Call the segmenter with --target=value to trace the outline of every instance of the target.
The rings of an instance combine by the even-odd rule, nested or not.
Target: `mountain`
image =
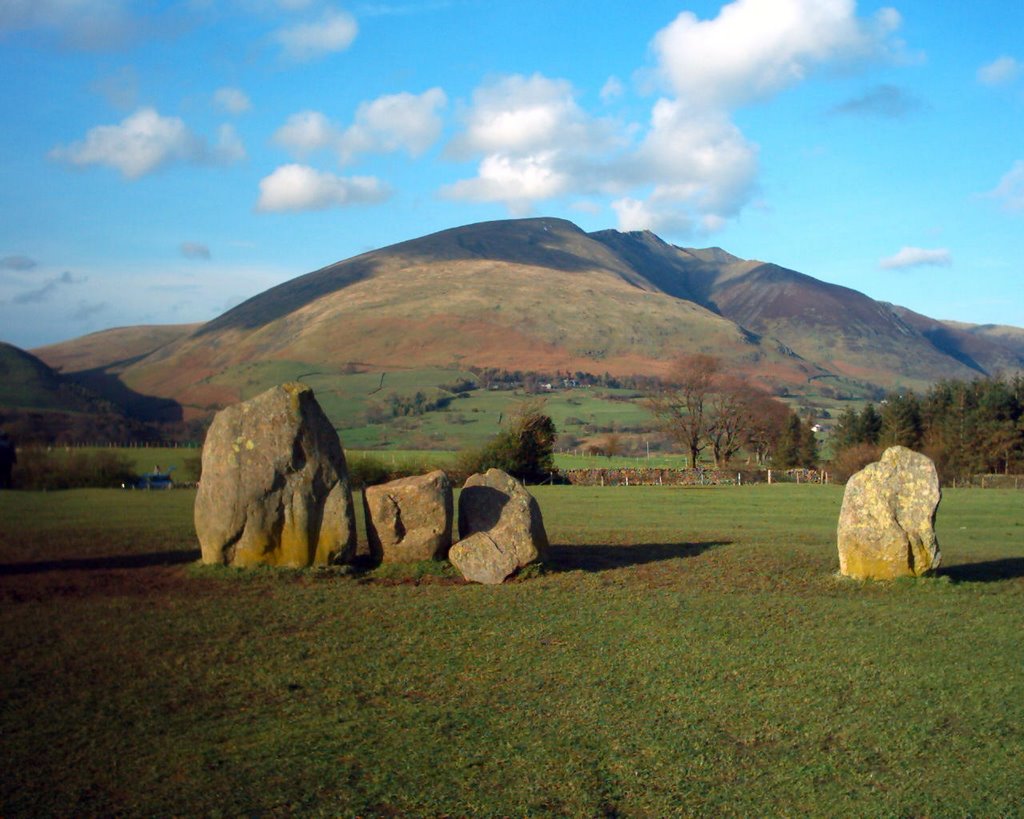
[[[447,230],[354,257],[293,279],[259,294],[204,325],[110,331],[38,350],[39,356],[110,395],[118,386],[132,396],[171,399],[189,416],[238,399],[255,379],[254,366],[285,372],[387,371],[480,366],[514,370],[606,372],[615,375],[665,375],[679,354],[702,351],[723,357],[733,370],[776,388],[806,389],[809,382],[829,378],[874,385],[920,387],[941,378],[963,378],[1024,367],[1024,353],[997,333],[982,333],[936,321],[775,264],[741,259],[719,248],[689,249],[670,245],[650,232],[586,231],[561,219],[536,218],[479,223]]]

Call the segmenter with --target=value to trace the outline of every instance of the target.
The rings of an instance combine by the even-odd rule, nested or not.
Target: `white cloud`
[[[457,158],[480,156],[476,177],[459,181],[443,189],[442,194],[449,198],[483,202],[503,202],[515,214],[527,213],[535,202],[572,192],[602,192],[615,186],[615,173],[607,158],[626,142],[615,135],[609,122],[589,117],[576,103],[572,86],[567,81],[550,79],[536,74],[530,77],[512,75],[489,82],[474,91],[472,106],[465,113],[466,129],[449,146],[450,153]]]
[[[421,155],[438,140],[443,126],[439,111],[447,105],[447,98],[442,88],[434,87],[419,95],[404,92],[380,97],[373,101],[360,104],[355,117],[355,123],[340,136],[339,147],[343,163],[349,161],[357,154],[369,152],[390,152],[404,150],[413,156]]]
[[[277,31],[276,38],[283,48],[287,58],[298,61],[307,61],[347,49],[354,40],[358,32],[358,24],[352,15],[344,11],[336,9],[328,9],[318,21],[299,24]]]
[[[273,141],[301,157],[322,149],[337,146],[342,132],[322,113],[315,111],[302,111],[289,117],[284,126],[278,129],[272,137]]]
[[[572,86],[568,81],[551,79],[538,74],[530,76],[509,75],[485,84],[474,91],[472,107],[467,111],[465,132],[452,143],[452,151],[457,156],[463,157],[479,153],[490,154],[528,154],[541,149],[582,147],[601,140],[596,124],[576,103]]]
[[[882,9],[870,23],[856,17],[855,0],[737,0],[723,7],[713,20],[699,20],[692,12],[683,12],[655,37],[653,45],[661,73],[678,96],[691,104],[725,109],[767,97],[803,80],[816,67],[838,61],[847,61],[892,51],[898,47],[889,37],[900,26],[900,16],[894,9]]]
[[[256,207],[258,211],[267,212],[322,210],[330,207],[380,203],[390,197],[390,190],[374,177],[341,177],[298,164],[288,164],[280,167],[260,182],[260,196]]]
[[[217,90],[214,95],[214,102],[218,109],[226,113],[236,115],[244,113],[252,109],[251,99],[241,89],[230,87],[222,87]]]
[[[448,198],[480,202],[502,201],[514,215],[524,215],[529,213],[534,202],[554,197],[569,192],[572,179],[557,167],[557,160],[553,152],[540,152],[518,158],[497,154],[486,156],[479,165],[477,177],[456,182],[443,190]]]
[[[336,150],[342,163],[349,163],[362,153],[388,153],[404,150],[414,157],[420,155],[436,142],[444,125],[439,112],[447,103],[447,97],[442,89],[434,87],[419,95],[406,92],[384,96],[359,105],[352,125],[344,129],[331,122],[327,116],[317,111],[305,111],[292,115],[273,137],[274,141],[301,157],[325,149]]]
[[[977,78],[980,83],[991,86],[1004,85],[1012,82],[1024,72],[1024,64],[1012,57],[1004,55],[978,69]]]
[[[629,163],[627,171],[634,185],[655,185],[644,212],[632,209],[634,217],[657,210],[666,212],[645,227],[653,228],[652,224],[699,225],[706,230],[722,224],[723,220],[736,215],[748,201],[755,188],[758,169],[758,147],[749,142],[725,113],[710,111],[694,112],[678,100],[661,99],[654,105],[649,132]],[[617,208],[620,215],[627,211]]]
[[[465,112],[463,132],[452,141],[448,152],[457,159],[478,158],[477,175],[441,189],[444,196],[475,201],[502,202],[514,213],[528,212],[538,201],[566,195],[616,197],[611,204],[623,229],[650,228],[677,235],[720,230],[750,202],[757,189],[758,149],[736,125],[731,114],[736,107],[769,97],[805,79],[812,71],[902,54],[903,45],[893,37],[901,22],[898,12],[884,8],[871,19],[858,17],[854,0],[737,0],[724,6],[714,19],[703,21],[686,11],[654,36],[651,49],[657,63],[654,73],[668,92],[655,101],[646,126],[594,118],[579,107],[572,84],[540,75],[499,77],[478,88]],[[862,108],[895,116],[906,112],[917,102],[898,89],[884,89],[858,102]],[[605,102],[626,91],[617,78],[609,79],[600,93]]]
[[[229,163],[245,156],[244,148],[231,125],[221,126],[217,145],[211,150],[203,139],[194,134],[179,117],[162,117],[154,108],[141,108],[117,125],[103,125],[90,129],[83,140],[67,146],[57,146],[50,153],[51,158],[80,166],[101,165],[118,169],[126,178],[135,179],[173,162],[213,163]]]
[[[182,255],[186,258],[207,260],[211,259],[211,251],[207,245],[197,242],[186,241],[180,244],[179,249]]]
[[[1017,160],[1009,170],[1001,179],[996,187],[984,196],[1000,200],[1007,211],[1024,211],[1024,160]]]
[[[915,247],[903,247],[895,254],[880,260],[879,266],[884,269],[902,269],[920,266],[941,266],[948,267],[953,263],[950,251],[944,248],[934,249],[927,249]]]

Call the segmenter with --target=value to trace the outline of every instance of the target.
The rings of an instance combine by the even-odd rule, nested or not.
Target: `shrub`
[[[500,469],[525,482],[538,482],[548,479],[553,471],[553,451],[557,433],[554,423],[549,416],[541,412],[539,403],[529,402],[512,419],[507,428],[503,430],[481,449],[461,453],[457,461],[457,471],[471,474],[493,468]]]
[[[878,460],[882,451],[879,446],[866,443],[861,443],[846,448],[839,451],[832,462],[832,472],[834,480],[838,483],[844,483],[854,474],[869,464]]]

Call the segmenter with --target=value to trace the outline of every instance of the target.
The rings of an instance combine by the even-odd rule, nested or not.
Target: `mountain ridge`
[[[770,262],[741,259],[720,248],[681,248],[649,232],[585,231],[565,219],[538,217],[477,223],[444,230],[336,262],[261,292],[205,324],[168,331],[159,346],[113,368],[126,387],[137,393],[168,398],[199,409],[237,400],[236,373],[258,361],[302,362],[311,366],[392,368],[490,366],[514,370],[607,372],[618,375],[667,375],[676,356],[704,351],[722,357],[733,370],[772,388],[793,388],[829,374],[886,387],[921,386],[942,378],[968,378],[995,371],[1024,370],[1024,351],[1013,347],[1017,336],[979,333],[934,320]],[[70,366],[76,344],[75,340],[37,350],[51,366]]]

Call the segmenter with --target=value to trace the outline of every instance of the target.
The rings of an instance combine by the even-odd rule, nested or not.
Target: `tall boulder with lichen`
[[[941,497],[937,472],[930,458],[898,445],[886,450],[879,461],[871,464],[855,474],[847,482],[838,524],[838,546],[841,574],[860,579],[890,579],[907,576],[921,576],[939,567],[941,556],[934,528],[935,517]]]
[[[194,520],[204,563],[248,567],[262,565],[301,567],[348,561],[354,553],[356,542],[355,517],[345,458],[338,435],[307,385],[292,382],[275,387],[251,399],[218,412],[209,429],[203,449],[201,479],[195,503]]]

